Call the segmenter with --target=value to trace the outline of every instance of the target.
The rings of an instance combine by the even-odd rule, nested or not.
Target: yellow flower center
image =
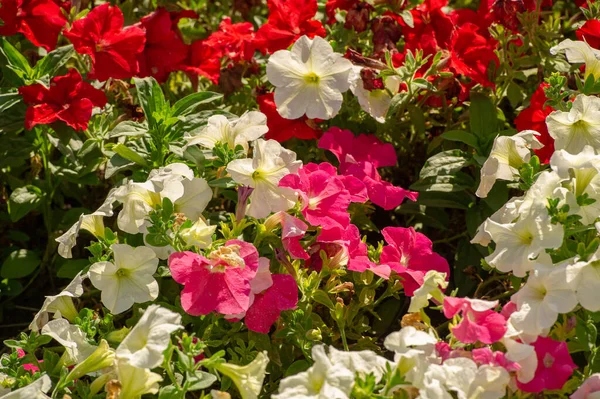
[[[304,79],[307,84],[318,84],[320,80],[320,77],[316,74],[313,72],[310,73],[304,76]]]

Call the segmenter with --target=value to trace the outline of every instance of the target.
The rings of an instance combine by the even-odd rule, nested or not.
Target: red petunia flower
[[[211,80],[214,84],[218,84],[220,75],[221,65],[220,61],[222,54],[219,50],[211,46],[204,40],[199,40],[192,43],[189,53],[188,60],[185,61],[185,65],[182,69],[195,79],[198,75],[203,76]]]
[[[106,3],[95,8],[85,17],[74,22],[70,30],[63,33],[73,44],[76,51],[82,54],[87,54],[91,57],[93,66],[92,76],[103,82],[109,78],[126,79],[134,76],[139,72],[138,55],[143,51],[146,36],[144,30],[136,26],[131,26],[123,30],[124,18],[122,12],[118,7]]]
[[[257,97],[257,101],[261,112],[267,116],[267,125],[269,129],[264,139],[273,139],[281,143],[295,137],[296,138],[304,140],[318,139],[322,132],[317,128],[310,125],[314,125],[313,121],[304,116],[298,119],[291,120],[281,117],[277,111],[273,93],[268,93]]]
[[[30,106],[25,115],[25,128],[30,129],[36,125],[46,125],[61,120],[76,130],[85,130],[92,114],[92,107],[103,107],[106,103],[106,97],[104,93],[83,80],[77,69],[71,69],[66,75],[53,77],[50,83],[50,88],[40,84],[19,87],[19,92],[23,97],[23,101]]]
[[[160,82],[165,81],[170,72],[178,69],[188,56],[189,46],[184,43],[177,25],[178,20],[185,17],[197,18],[197,14],[193,12],[185,14],[177,12],[168,12],[165,8],[160,8],[153,13],[141,19],[140,24],[145,30],[146,34],[146,40],[144,49],[142,53],[138,54],[139,72],[140,77],[152,76]]]
[[[332,24],[336,22],[336,10],[348,11],[357,4],[360,0],[327,0],[325,7],[326,11],[326,14],[328,18],[327,23]]]
[[[0,26],[0,35],[5,36],[10,36],[20,32],[35,45],[43,47],[48,51],[53,50],[56,46],[58,36],[67,22],[67,20],[60,6],[51,0],[2,0],[0,3],[0,18],[2,21],[2,26]]]
[[[576,35],[578,40],[585,41],[592,47],[596,49],[600,49],[600,20],[594,20],[589,20],[580,28],[576,31]]]
[[[528,130],[535,130],[541,134],[537,138],[545,147],[534,151],[539,158],[541,163],[545,164],[549,163],[551,157],[554,152],[554,140],[549,134],[546,122],[546,118],[554,109],[549,106],[543,106],[548,99],[545,94],[544,89],[550,86],[546,83],[542,83],[534,93],[530,101],[530,106],[521,111],[515,120],[516,127],[519,131]]]
[[[105,94],[100,90],[96,89],[88,83],[83,81],[79,72],[75,69],[70,69],[66,75],[54,77],[51,81],[49,89],[41,84],[20,87],[19,92],[23,97],[24,102],[29,105],[25,119],[25,126],[28,130],[39,124],[49,124],[61,120],[76,130],[86,130],[94,106],[103,107],[107,101]]]
[[[450,48],[451,55],[450,60],[450,67],[458,74],[463,75],[484,86],[490,87],[494,87],[494,83],[488,78],[488,70],[492,63],[499,66],[499,60],[494,51],[497,43],[495,39],[482,36],[477,25],[470,23],[466,23],[455,31],[451,41]]]
[[[316,36],[325,37],[326,32],[321,22],[313,19],[317,11],[317,0],[268,0],[267,2],[270,12],[267,23],[261,26],[257,32],[256,42],[257,48],[263,52],[273,53],[278,50],[286,49],[300,37],[305,35],[311,38]]]
[[[255,36],[253,24],[247,22],[232,24],[231,18],[227,17],[219,24],[219,30],[211,34],[206,40],[206,44],[214,48],[218,48],[221,52],[235,62],[242,60],[250,61],[254,55],[255,49]]]

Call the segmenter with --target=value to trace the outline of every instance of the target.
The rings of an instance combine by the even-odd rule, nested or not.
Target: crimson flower
[[[550,86],[546,83],[542,83],[534,93],[530,101],[530,106],[521,111],[515,120],[515,125],[519,131],[528,130],[535,130],[541,134],[537,138],[544,146],[544,148],[533,150],[539,158],[541,163],[545,164],[549,163],[551,157],[554,152],[554,140],[550,135],[546,123],[546,118],[554,109],[549,106],[543,106],[548,99],[545,94],[544,89]]]
[[[327,23],[332,24],[336,22],[336,10],[348,11],[356,5],[360,0],[327,0],[325,7],[326,10],[326,14],[328,18]]]
[[[161,82],[167,79],[170,72],[177,70],[186,59],[188,55],[188,46],[183,41],[177,23],[182,17],[197,18],[197,14],[193,11],[175,12],[170,12],[163,8],[160,8],[151,14],[142,18],[140,24],[145,30],[146,36],[146,40],[144,49],[142,53],[138,54],[139,72],[140,77],[152,76]]]
[[[43,47],[48,51],[53,50],[56,46],[58,36],[67,22],[67,20],[60,6],[51,0],[2,0],[0,3],[0,18],[2,21],[2,26],[0,26],[0,35],[5,36],[10,36],[20,32],[35,45]]]
[[[100,90],[96,89],[88,83],[83,81],[79,72],[75,69],[70,69],[66,75],[54,77],[51,81],[49,89],[41,84],[20,87],[19,92],[23,97],[25,103],[30,105],[26,111],[25,126],[28,130],[39,124],[49,124],[61,120],[76,130],[86,130],[94,106],[103,107],[107,101],[105,94]]]
[[[316,36],[325,37],[326,32],[321,22],[313,19],[317,11],[317,0],[268,0],[267,2],[270,12],[267,23],[261,26],[258,31],[256,40],[257,46],[262,52],[272,53],[278,50],[286,49],[300,37],[305,35],[312,39]]]
[[[254,55],[255,47],[255,35],[253,25],[247,22],[232,24],[231,18],[227,17],[219,24],[219,30],[211,34],[206,40],[206,44],[214,48],[218,48],[221,53],[227,56],[235,62],[242,60],[250,61]]]
[[[92,75],[102,82],[109,78],[126,79],[134,76],[139,72],[138,55],[143,51],[146,38],[144,30],[136,25],[123,29],[124,19],[122,12],[118,7],[106,3],[95,8],[85,17],[74,22],[70,30],[63,34],[72,42],[76,51],[81,54],[88,54],[92,60],[93,68]]]
[[[499,65],[499,60],[494,51],[497,43],[495,39],[485,37],[479,33],[479,27],[471,23],[466,23],[455,31],[452,37],[450,48],[451,55],[450,60],[450,67],[458,74],[463,75],[484,86],[490,87],[494,87],[494,83],[488,79],[488,70],[491,64]]]
[[[584,25],[576,31],[576,35],[578,40],[585,41],[592,47],[596,49],[600,49],[600,20],[593,19],[586,21]]]
[[[316,139],[320,138],[321,132],[316,126],[313,120],[307,118],[305,115],[297,119],[287,119],[282,117],[277,111],[273,93],[269,93],[262,95],[258,95],[257,100],[260,111],[267,116],[267,123],[269,130],[264,139],[273,139],[281,143],[293,138],[305,140]]]
[[[185,62],[185,66],[183,70],[190,75],[195,76],[203,76],[209,79],[216,85],[219,81],[221,63],[220,61],[222,54],[220,50],[213,47],[205,40],[199,40],[192,43],[189,53],[188,58]]]

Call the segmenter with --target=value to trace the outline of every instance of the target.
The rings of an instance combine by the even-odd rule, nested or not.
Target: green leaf
[[[16,279],[28,276],[36,270],[42,262],[39,257],[35,252],[25,249],[21,249],[12,252],[4,262],[0,271],[0,275],[4,278],[12,279]]]
[[[0,296],[6,296],[13,297],[19,295],[23,290],[23,285],[18,280],[4,279],[0,281]]]
[[[40,78],[47,75],[51,77],[55,76],[58,71],[63,65],[67,63],[74,54],[74,50],[72,45],[65,46],[62,46],[47,54],[45,57],[38,61],[33,69],[35,78]]]
[[[181,391],[176,387],[172,385],[162,387],[159,392],[158,398],[161,399],[184,399],[184,395],[183,391]]]
[[[472,133],[479,137],[485,138],[497,132],[498,128],[498,121],[496,108],[489,97],[480,93],[471,92],[470,98],[471,102],[470,111],[470,129]]]
[[[171,115],[175,117],[180,116],[185,116],[191,113],[195,110],[197,106],[215,101],[222,98],[223,94],[212,92],[207,91],[203,92],[194,93],[183,98],[178,101],[172,106],[172,110]]]
[[[69,279],[73,279],[77,274],[91,263],[86,259],[67,259],[57,271],[57,276],[61,278]]]
[[[140,123],[133,121],[125,121],[120,123],[111,131],[109,135],[111,138],[118,137],[126,136],[133,137],[142,136],[148,133],[148,127],[146,123]]]
[[[141,165],[145,167],[150,167],[149,163],[139,154],[125,145],[121,143],[117,143],[116,145],[112,147],[112,150],[122,157],[137,164]]]
[[[16,222],[25,216],[30,212],[34,210],[40,205],[43,194],[39,188],[31,185],[17,188],[11,194],[8,203],[8,211],[12,222]]]
[[[17,104],[21,102],[22,98],[22,96],[18,93],[2,93],[4,94],[0,94],[0,112],[3,112],[7,110]]]
[[[166,103],[164,95],[160,86],[155,79],[151,77],[145,78],[134,78],[135,85],[137,90],[138,98],[147,120],[150,127],[155,128],[157,121],[156,115],[166,116],[168,107]]]
[[[207,183],[212,187],[227,188],[232,188],[236,186],[236,183],[229,177],[223,177],[225,178],[221,178],[213,180]]]
[[[194,391],[198,390],[205,389],[211,386],[217,379],[215,375],[202,371],[196,371],[194,374],[186,373],[188,382],[192,384],[188,387],[188,391]]]
[[[420,173],[420,177],[421,179],[429,177],[433,177],[441,175],[451,175],[468,165],[469,161],[465,152],[456,149],[441,152],[429,158],[426,162]]]
[[[321,290],[316,290],[313,295],[313,299],[317,302],[325,306],[331,310],[335,309],[333,302],[329,296],[325,291]]]
[[[109,178],[119,172],[125,170],[129,169],[136,164],[135,163],[125,158],[118,154],[114,154],[108,161],[106,165],[105,174],[105,178]]]
[[[470,133],[462,131],[455,130],[451,131],[444,132],[441,136],[443,138],[450,141],[461,142],[468,145],[473,148],[477,149],[479,145],[476,136]]]
[[[2,45],[0,50],[5,57],[9,65],[13,67],[13,70],[16,69],[24,72],[27,77],[31,75],[32,70],[28,62],[24,56],[13,46],[9,43],[6,39],[2,38]]]

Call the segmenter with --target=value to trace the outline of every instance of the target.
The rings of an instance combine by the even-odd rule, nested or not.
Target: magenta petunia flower
[[[256,275],[258,268],[258,252],[252,244],[237,240],[230,240],[222,247],[210,253],[207,258],[190,251],[174,253],[169,257],[169,265],[173,279],[184,286],[181,295],[181,305],[186,312],[195,316],[208,314],[214,311],[224,315],[234,315],[247,311],[250,304],[250,297],[251,289],[250,282]]]
[[[521,365],[515,362],[511,361],[507,359],[505,353],[500,351],[493,351],[488,347],[479,348],[473,349],[471,353],[473,359],[479,366],[484,365],[488,365],[502,367],[508,371],[516,373],[521,369]]]
[[[356,136],[350,131],[332,127],[319,139],[319,147],[328,150],[334,154],[340,163],[339,167],[341,175],[352,176],[362,181],[366,188],[369,199],[375,204],[387,210],[392,209],[400,205],[406,197],[414,201],[418,198],[418,193],[403,189],[383,180],[376,168],[396,165],[397,159],[394,147],[388,143],[383,143],[373,135],[362,135]]]
[[[521,391],[536,393],[548,390],[560,390],[569,379],[577,367],[574,363],[570,355],[566,342],[556,341],[548,337],[538,337],[536,341],[532,344],[535,349],[538,361],[538,365],[533,379],[529,382],[525,384],[517,382],[517,386]]]
[[[254,301],[246,313],[244,320],[249,330],[266,334],[274,323],[278,320],[282,311],[292,309],[296,307],[298,299],[298,289],[296,281],[291,275],[283,274],[275,274],[271,276],[272,280],[272,285],[261,293],[255,295]]]
[[[432,242],[423,234],[417,232],[412,228],[388,227],[381,230],[384,238],[388,245],[384,247],[380,259],[381,265],[387,265],[393,270],[397,272],[403,279],[404,292],[408,296],[413,296],[414,291],[423,284],[425,274],[430,270],[434,270],[446,274],[446,280],[448,280],[450,269],[447,261],[443,257],[432,250]]]
[[[506,318],[493,310],[498,305],[498,301],[487,301],[475,299],[450,297],[449,296],[444,298],[443,310],[446,317],[451,318],[460,313],[463,318],[452,330],[453,335],[461,342],[466,343],[472,343],[481,342],[485,344],[491,344],[500,340],[504,335],[506,331]]]

